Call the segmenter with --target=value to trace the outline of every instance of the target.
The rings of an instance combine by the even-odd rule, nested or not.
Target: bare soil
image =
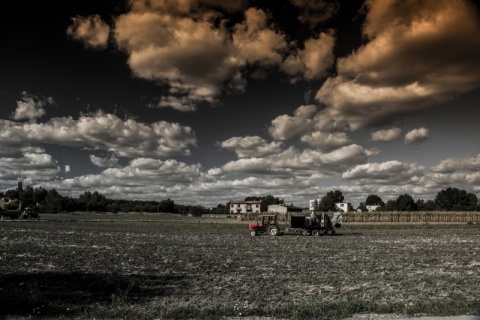
[[[67,318],[168,318],[185,319],[236,317],[271,317],[287,319],[346,318],[355,314],[393,314],[413,316],[430,315],[480,315],[480,228],[469,226],[397,228],[341,228],[337,236],[267,236],[251,237],[245,224],[219,223],[199,219],[179,220],[107,220],[86,220],[74,218],[66,220],[0,222],[0,316],[62,317]]]

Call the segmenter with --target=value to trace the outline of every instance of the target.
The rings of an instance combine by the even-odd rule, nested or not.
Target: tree
[[[366,206],[364,202],[361,202],[357,208],[357,210],[361,210],[362,212],[366,212],[367,210]]]
[[[380,211],[396,211],[396,200],[388,200],[385,204],[385,205],[380,208]]]
[[[478,200],[477,196],[471,193],[467,193],[465,190],[461,190],[457,188],[453,188],[449,187],[438,192],[435,198],[435,202],[439,209],[447,211],[472,211],[478,209]]]
[[[425,201],[423,199],[419,199],[415,202],[418,211],[433,211],[437,210],[437,206],[433,200],[429,200]]]
[[[158,211],[161,212],[167,213],[171,213],[175,212],[175,206],[174,201],[168,198],[169,199],[160,201],[158,207]]]
[[[369,195],[366,200],[365,202],[365,206],[373,205],[384,206],[385,204],[379,196],[375,195]]]
[[[323,196],[317,207],[316,210],[321,211],[335,211],[336,209],[335,203],[343,202],[344,201],[344,197],[341,191],[337,190],[333,191],[329,191],[324,197]]]
[[[415,211],[418,209],[417,208],[413,199],[410,195],[406,194],[403,194],[398,197],[395,203],[397,212],[398,211]]]

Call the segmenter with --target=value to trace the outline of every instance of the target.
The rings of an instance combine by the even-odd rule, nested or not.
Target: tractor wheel
[[[302,233],[303,236],[309,236],[310,234],[308,230],[303,230]]]
[[[250,233],[251,236],[256,236],[257,234],[258,233],[254,230],[253,229]]]
[[[319,230],[313,230],[312,232],[312,236],[319,236],[320,234]]]
[[[272,225],[268,227],[267,231],[269,235],[273,236],[277,236],[279,234],[279,230],[278,226],[274,225]]]

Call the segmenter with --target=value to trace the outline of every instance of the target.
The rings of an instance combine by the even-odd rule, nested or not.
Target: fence
[[[343,223],[356,222],[379,223],[379,222],[390,223],[406,223],[410,222],[417,223],[467,223],[480,222],[480,212],[369,212],[371,213],[365,212],[362,213],[354,212],[343,214]]]
[[[355,212],[343,213],[343,223],[410,223],[480,223],[480,212],[446,212],[441,212],[362,212],[364,213]],[[236,218],[240,221],[244,221],[255,220],[259,213],[248,213],[246,214],[239,214]],[[276,214],[279,221],[284,222],[290,220],[291,213],[285,214]]]

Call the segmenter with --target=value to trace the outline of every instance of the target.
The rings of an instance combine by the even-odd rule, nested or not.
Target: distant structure
[[[354,211],[353,206],[348,202],[338,202],[340,203],[335,203],[335,206],[338,211],[347,212],[349,212]],[[315,202],[320,203],[321,200],[319,199],[315,200],[310,200],[309,203],[309,210],[311,211],[315,211]]]
[[[229,213],[260,213],[261,211],[261,207],[262,201],[252,201],[236,200],[232,200],[227,203],[227,208],[228,206]]]
[[[368,212],[376,212],[378,208],[382,207],[379,205],[366,205],[366,208]]]
[[[340,211],[345,212],[343,213],[354,211],[353,206],[348,202],[341,202],[339,203],[335,203],[335,207]]]
[[[0,197],[0,207],[3,211],[4,210],[6,205],[17,202],[17,200],[16,199],[12,199],[8,197]]]
[[[302,213],[303,211],[303,209],[298,207],[293,206],[283,205],[274,204],[272,205],[268,205],[268,207],[267,211],[270,213],[277,213],[286,215],[288,213]]]

